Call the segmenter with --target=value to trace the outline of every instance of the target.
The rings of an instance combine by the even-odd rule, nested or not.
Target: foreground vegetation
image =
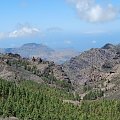
[[[112,100],[86,101],[80,102],[80,104],[79,105],[75,105],[70,103],[63,103],[63,100],[73,100],[73,101],[77,99],[71,94],[62,90],[60,90],[56,88],[52,88],[46,85],[42,84],[38,84],[31,81],[23,81],[18,84],[16,83],[3,80],[0,80],[0,116],[5,117],[13,116],[17,117],[21,120],[29,120],[27,119],[36,120],[120,120],[120,101]]]

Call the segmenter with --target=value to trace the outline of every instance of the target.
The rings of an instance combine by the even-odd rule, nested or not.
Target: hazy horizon
[[[6,48],[17,47],[22,45],[26,43],[41,43],[50,47],[54,49],[71,48],[79,51],[83,51],[91,48],[102,47],[104,44],[109,43],[116,44],[120,43],[120,33],[119,35],[120,30],[119,25],[120,27],[120,4],[118,0],[115,1],[111,0],[102,1],[98,0],[62,0],[58,1],[54,0],[48,1],[50,0],[35,0],[37,1],[29,0],[14,0],[8,3],[7,0],[3,0],[5,1],[1,1],[0,8],[0,13],[1,19],[0,26],[0,48]]]

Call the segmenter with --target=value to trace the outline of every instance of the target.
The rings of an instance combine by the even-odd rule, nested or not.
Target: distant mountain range
[[[28,44],[24,44],[23,46],[16,48],[5,48],[1,49],[3,48],[0,49],[0,53],[12,53],[17,54],[15,53],[22,55],[20,56],[30,58],[34,56],[35,57],[42,57],[40,58],[44,59],[56,62],[57,63],[62,63],[70,59],[70,58],[75,56],[79,54],[80,53],[76,51],[71,49],[54,50],[53,49],[48,47],[48,46],[42,44],[30,43],[26,43]]]

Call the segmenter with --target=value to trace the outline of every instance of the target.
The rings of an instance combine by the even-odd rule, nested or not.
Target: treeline
[[[16,83],[3,80],[0,80],[0,116],[5,117],[13,116],[17,117],[21,120],[71,120],[120,120],[120,101],[113,100],[89,101],[84,101],[79,104],[81,105],[75,105],[71,103],[63,103],[63,100],[76,100],[76,98],[74,98],[73,94],[54,88],[52,88],[44,84],[38,84],[31,81],[23,81],[18,84]]]

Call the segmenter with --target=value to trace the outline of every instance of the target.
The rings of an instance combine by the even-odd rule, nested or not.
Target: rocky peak
[[[105,44],[102,48],[103,49],[114,49],[115,47],[115,45],[109,43]]]

